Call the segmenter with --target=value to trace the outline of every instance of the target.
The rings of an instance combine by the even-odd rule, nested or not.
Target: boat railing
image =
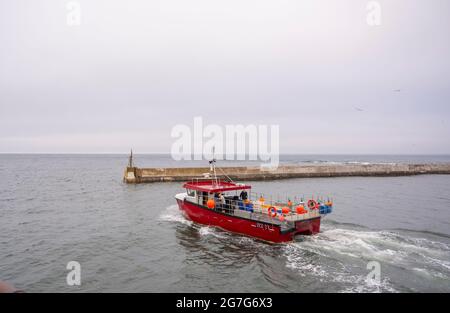
[[[320,216],[319,210],[310,210],[304,200],[304,198],[296,197],[290,198],[286,197],[286,201],[281,200],[280,197],[273,197],[265,198],[262,194],[253,192],[248,192],[246,200],[237,195],[233,196],[226,196],[223,201],[219,198],[214,198],[215,207],[214,210],[230,215],[248,218],[254,220],[258,220],[274,224],[285,225],[296,221],[303,220]],[[304,210],[299,213],[297,210],[298,206],[302,206]]]
[[[288,205],[280,202],[274,201],[266,201],[260,198],[256,199],[251,199],[249,198],[245,200],[239,199],[232,199],[226,197],[224,204],[217,197],[215,200],[215,205],[220,208],[227,212],[227,213],[232,210],[237,209],[245,210],[247,208],[252,208],[255,212],[259,213],[264,210],[265,213],[270,208],[280,209],[283,207],[288,207]],[[293,207],[293,205],[290,206]]]
[[[194,183],[198,184],[200,182],[211,181],[211,180],[215,181],[219,186],[222,182],[227,182],[227,180],[223,179],[218,176],[219,177],[215,178],[208,176],[204,176],[202,177],[197,177],[191,178],[191,183]]]
[[[216,200],[214,209],[215,211],[229,215],[243,218],[247,218],[253,220],[274,224],[287,224],[288,220],[283,222],[276,218],[270,216],[263,211],[263,209],[257,206],[254,206],[250,209],[243,200],[232,200],[226,199],[224,204]]]
[[[276,207],[284,207],[297,206],[302,204],[303,205],[305,204],[304,199],[299,197],[291,197],[293,198],[288,197],[282,198],[279,196],[274,196],[270,195],[266,196],[262,193],[250,192],[249,195],[248,200],[253,203],[259,203],[266,206],[267,208],[271,206]]]
[[[289,212],[282,215],[280,212],[281,207],[270,204],[263,203],[259,201],[246,201],[241,199],[237,200],[226,198],[224,204],[219,199],[215,199],[215,205],[214,210],[228,215],[251,219],[253,220],[271,223],[271,224],[284,225],[300,220],[311,218],[318,215],[314,212],[308,211],[307,214],[300,215],[296,213],[294,207],[291,208]],[[274,214],[269,214],[269,208],[273,207],[275,208]],[[283,218],[279,217],[283,216]]]

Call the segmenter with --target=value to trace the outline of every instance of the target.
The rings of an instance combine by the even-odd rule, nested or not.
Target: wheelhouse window
[[[187,189],[187,195],[191,197],[195,197],[196,196],[196,192],[195,190]]]

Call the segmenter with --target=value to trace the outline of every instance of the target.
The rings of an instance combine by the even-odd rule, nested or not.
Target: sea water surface
[[[195,224],[183,217],[175,204],[174,195],[182,190],[181,183],[162,183],[127,185],[122,182],[123,169],[127,162],[127,155],[0,155],[0,278],[28,292],[355,292],[450,292],[450,175],[431,175],[404,177],[355,177],[292,179],[251,183],[254,190],[266,194],[305,197],[322,195],[334,198],[334,213],[323,219],[321,232],[315,236],[298,236],[293,243],[273,245],[218,229]],[[288,164],[311,163],[401,163],[450,162],[450,156],[290,156],[281,156],[281,162]],[[139,155],[134,158],[139,166],[185,166],[165,155]],[[78,261],[81,265],[81,286],[68,286],[66,281],[68,261]],[[374,263],[380,266],[380,282],[366,279]]]

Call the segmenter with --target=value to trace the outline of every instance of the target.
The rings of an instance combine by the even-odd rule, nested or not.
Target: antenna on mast
[[[215,147],[214,145],[212,149],[213,151],[213,157],[211,161],[209,161],[210,165],[210,171],[214,173],[214,178],[216,186],[218,184],[216,172],[215,165],[216,161],[215,156]]]

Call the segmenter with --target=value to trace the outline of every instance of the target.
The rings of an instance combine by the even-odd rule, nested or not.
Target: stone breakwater
[[[257,167],[226,167],[222,168],[227,175],[234,180],[271,180],[293,178],[325,177],[366,176],[405,176],[427,174],[450,174],[450,163],[439,163],[437,164],[350,164],[332,165],[328,164],[318,165],[282,165],[275,169],[268,169]],[[149,168],[127,167],[124,173],[124,182],[129,183],[170,182],[177,181],[187,181],[196,178],[204,177],[205,173],[210,173],[209,167],[164,168]],[[217,174],[222,176],[222,172],[218,169]]]

